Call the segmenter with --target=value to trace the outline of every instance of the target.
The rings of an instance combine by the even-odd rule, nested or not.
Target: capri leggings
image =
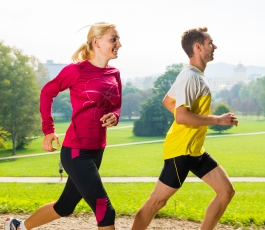
[[[54,209],[58,215],[62,216],[67,216],[73,213],[76,206],[82,198],[86,201],[91,208],[95,214],[97,222],[99,227],[114,225],[115,215],[115,211],[103,186],[98,170],[100,166],[104,150],[105,149],[93,150],[73,149],[66,147],[62,147],[61,154],[61,158],[62,164],[64,168],[68,175],[68,178],[64,189],[58,201],[54,205]]]

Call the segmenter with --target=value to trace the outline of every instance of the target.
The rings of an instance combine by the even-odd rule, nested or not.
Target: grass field
[[[121,122],[119,126],[108,130],[108,146],[105,151],[100,171],[101,176],[159,176],[163,163],[163,137],[134,137],[132,133],[131,122]],[[265,121],[241,120],[239,125],[219,135],[209,129],[204,147],[226,170],[229,176],[250,176],[265,177],[265,134],[234,136],[226,136],[226,134],[242,134],[265,131]],[[64,184],[55,184],[45,183],[41,184],[17,183],[0,183],[0,212],[33,212],[41,205],[58,199]],[[222,218],[220,222],[239,226],[265,226],[264,208],[265,202],[265,183],[233,183],[236,190],[236,195]],[[185,183],[180,191],[172,197],[166,206],[159,212],[157,216],[175,217],[197,221],[202,220],[207,205],[215,194],[205,183]],[[0,160],[0,176],[59,176],[57,163],[59,159],[59,152],[57,154],[15,159]],[[104,183],[118,214],[134,214],[148,197],[154,187],[154,183]],[[33,141],[27,149],[18,151],[18,155],[39,153],[44,152],[41,148],[41,138]],[[146,141],[161,140],[160,144],[156,143],[115,147],[111,145]],[[75,212],[91,211],[85,202],[81,201]],[[59,134],[65,133],[67,123],[57,123],[56,127]],[[0,157],[9,156],[12,151],[0,149]],[[59,136],[62,143],[63,136]]]
[[[113,128],[108,133],[108,146],[105,151],[103,161],[100,170],[101,176],[158,176],[163,165],[163,143],[156,143],[137,145],[133,145],[117,147],[111,147],[111,145],[121,143],[127,143],[152,140],[156,139],[163,140],[163,137],[158,138],[150,137],[134,137],[132,134],[132,128],[117,129]],[[233,136],[215,135],[215,138],[209,137],[213,135],[211,132],[207,137],[204,145],[206,149],[226,170],[229,176],[251,176],[264,177],[265,173],[264,169],[265,161],[264,151],[265,147],[265,134],[259,135]],[[0,176],[58,176],[57,163],[59,159],[59,153],[52,155],[48,155],[29,158],[11,159],[0,161]],[[242,126],[231,129],[230,135],[233,129],[239,133],[245,133],[263,131],[265,130],[265,122],[251,121],[244,121]],[[132,124],[130,123],[122,123],[124,128]],[[129,165],[134,167],[127,167]]]
[[[14,213],[19,212],[33,212],[43,204],[57,200],[63,188],[63,184],[56,184],[2,183],[0,193],[0,212],[10,212]],[[248,226],[253,224],[257,226],[265,225],[264,205],[265,203],[265,183],[233,183],[236,190],[236,195],[223,216],[220,222],[232,225],[241,226]],[[206,184],[200,183],[185,183],[178,193],[173,196],[168,202],[166,206],[157,214],[157,217],[167,216],[168,217],[176,217],[196,221],[201,221],[205,213],[208,204],[214,196],[214,192]],[[152,183],[123,183],[117,184],[109,183],[105,183],[105,187],[108,192],[112,203],[116,211],[117,215],[122,214],[130,215],[135,214],[148,197],[156,184]],[[75,212],[87,212],[91,210],[83,200],[78,205]]]
[[[264,141],[265,135],[256,135],[254,136],[222,137],[218,138],[210,138],[206,140],[205,146],[207,150],[226,170],[229,176],[250,176],[265,177],[265,172],[264,168],[265,162],[265,158],[264,153],[265,145]],[[163,166],[163,154],[162,143],[152,143],[154,144],[135,145],[119,147],[106,148],[102,164],[100,170],[101,176],[158,176]],[[58,154],[26,158],[4,160],[0,161],[0,176],[58,176],[58,169],[57,165],[59,158],[59,152]]]
[[[129,122],[120,122],[118,126],[108,129],[108,137],[107,139],[108,145],[126,143],[143,141],[156,140],[163,140],[164,138],[163,136],[157,137],[137,137],[133,135],[132,131],[132,127],[130,128],[127,126],[133,126],[133,122]],[[256,132],[260,132],[265,131],[265,120],[241,120],[238,127],[234,127],[228,130],[221,134],[220,134],[209,129],[207,135],[213,135],[234,134],[243,133]],[[42,153],[43,151],[41,147],[42,137],[36,139],[25,149],[17,150],[17,155],[29,154],[36,153]],[[68,122],[55,123],[56,131],[59,134],[64,134],[69,124]],[[11,147],[11,142],[7,142],[7,149],[0,148],[0,157],[10,156],[12,152]],[[61,144],[63,141],[64,135],[59,137]],[[117,129],[123,127],[127,127],[129,128]]]

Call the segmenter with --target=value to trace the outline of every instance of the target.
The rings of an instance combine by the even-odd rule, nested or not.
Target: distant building
[[[58,74],[62,69],[62,68],[66,66],[68,64],[53,63],[53,60],[47,60],[45,64],[44,62],[43,64],[48,70],[50,80],[56,77]]]
[[[210,86],[211,92],[215,93],[224,89],[226,89],[230,90],[234,85],[239,83],[240,82],[248,82],[247,76],[246,73],[246,68],[240,63],[234,68],[233,72],[233,76],[229,77],[222,77],[208,78],[208,81]]]
[[[240,82],[241,82],[245,80],[238,77],[233,77],[229,78],[225,77],[216,77],[214,78],[208,78],[208,81],[210,86],[211,92],[216,92],[220,91],[224,89],[226,89],[230,90],[234,85],[239,83]]]
[[[236,78],[240,79],[244,80],[242,79],[246,80],[246,69],[239,61],[239,64],[234,68],[233,77]]]

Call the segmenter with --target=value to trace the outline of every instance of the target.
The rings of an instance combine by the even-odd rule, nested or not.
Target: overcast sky
[[[211,63],[224,62],[235,65],[240,62],[245,65],[265,66],[264,50],[265,28],[265,0],[259,0],[155,0],[24,0],[0,0],[0,40],[3,40],[5,45],[15,46],[23,50],[24,54],[37,56],[43,63],[47,60],[52,60],[56,63],[70,63],[72,55],[81,44],[86,42],[88,27],[77,33],[79,29],[86,25],[102,21],[116,24],[121,38],[122,47],[119,51],[119,57],[115,60],[111,60],[109,64],[119,68],[122,78],[135,77],[141,77],[165,72],[166,66],[176,63],[187,63],[188,59],[181,47],[180,42],[181,35],[185,30],[196,27],[206,26],[218,48],[215,53],[215,60]]]

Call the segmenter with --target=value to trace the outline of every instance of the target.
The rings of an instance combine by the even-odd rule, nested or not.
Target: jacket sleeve
[[[119,100],[117,104],[112,111],[116,117],[117,121],[117,125],[118,124],[120,116],[122,101],[122,86],[120,77],[120,73],[118,70],[116,78],[118,84],[119,96]]]
[[[52,80],[49,82],[42,88],[40,96],[40,110],[42,121],[42,130],[45,135],[52,133],[54,133],[54,122],[52,116],[52,108],[53,98],[57,96],[59,92],[63,91],[69,88],[75,84],[77,82],[79,75],[77,68],[74,64],[70,64],[62,69],[60,73]]]

